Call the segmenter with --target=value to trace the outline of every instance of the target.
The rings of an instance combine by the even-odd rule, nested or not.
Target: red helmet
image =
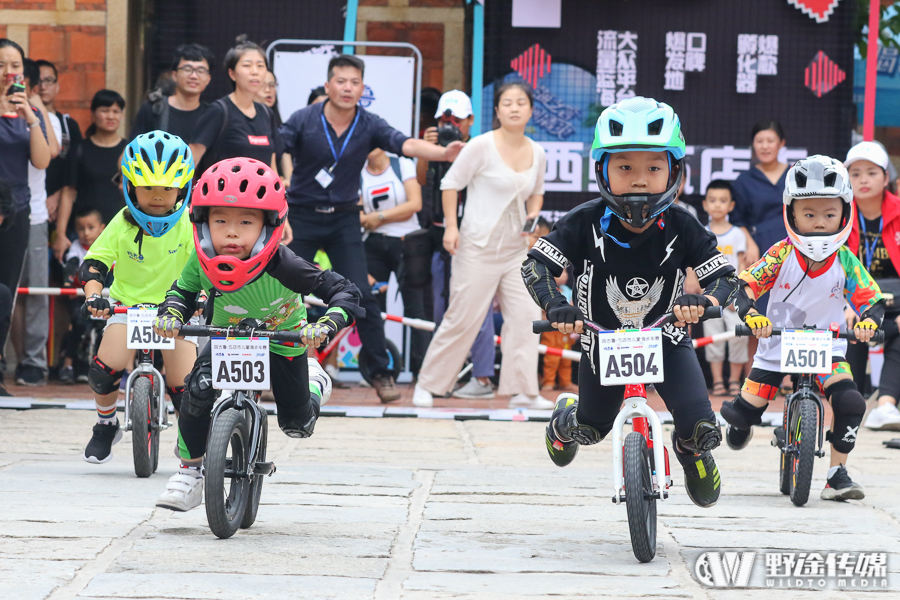
[[[216,288],[224,292],[236,291],[259,276],[276,251],[280,242],[288,210],[283,186],[277,174],[266,164],[251,158],[239,157],[219,161],[204,172],[197,184],[190,211],[190,217],[194,225],[195,248],[203,271]],[[208,223],[209,209],[216,206],[258,209],[264,212],[264,227],[248,258],[242,260],[233,256],[218,256],[213,246]]]

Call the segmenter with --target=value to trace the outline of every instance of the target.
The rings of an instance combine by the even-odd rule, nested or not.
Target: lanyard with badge
[[[318,183],[325,189],[333,182],[334,177],[332,173],[343,154],[354,132],[356,126],[360,117],[361,112],[358,110],[356,116],[352,124],[339,153],[337,153],[329,132],[327,123],[323,113],[320,116],[326,138],[334,158],[334,162],[331,167],[327,169],[323,168],[319,171],[315,178]]]
[[[883,216],[879,220],[878,234],[870,244],[868,238],[868,234],[863,216],[860,212],[859,216],[861,232],[863,234],[860,236],[861,242],[864,246],[866,259],[866,267],[867,271],[870,271],[876,248],[883,229]]]

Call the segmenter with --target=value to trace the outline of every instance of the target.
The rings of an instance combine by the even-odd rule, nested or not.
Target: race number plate
[[[661,332],[660,328],[651,330],[620,330],[598,336],[599,360],[601,384],[605,386],[631,384],[664,382]]]
[[[265,338],[211,338],[213,387],[217,389],[232,390],[269,390],[270,384],[269,340]]]
[[[127,309],[127,340],[126,345],[127,349],[175,349],[175,338],[165,338],[156,334],[153,330],[153,322],[158,312],[154,309]]]
[[[781,372],[787,373],[830,374],[832,369],[832,336],[830,332],[821,332],[798,330],[783,330],[781,337]]]

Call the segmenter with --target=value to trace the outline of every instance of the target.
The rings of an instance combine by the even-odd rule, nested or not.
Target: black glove
[[[111,305],[108,299],[102,297],[98,294],[94,294],[85,301],[84,306],[88,309],[92,309],[96,311],[102,312],[105,310],[111,310]],[[90,311],[87,316],[91,316]]]
[[[583,313],[576,307],[567,302],[547,310],[547,318],[551,323],[564,324],[573,324],[577,321],[584,320]]]
[[[707,296],[700,294],[684,294],[676,299],[673,306],[689,307],[692,306],[701,306],[705,309],[713,306],[712,301]]]

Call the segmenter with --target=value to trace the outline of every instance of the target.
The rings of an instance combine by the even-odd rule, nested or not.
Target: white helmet
[[[789,237],[798,251],[812,260],[818,262],[823,261],[836,252],[847,240],[851,232],[855,213],[852,201],[853,193],[850,183],[848,172],[841,162],[824,155],[815,155],[800,160],[791,167],[787,175],[783,197],[784,207],[783,211],[785,226]],[[841,224],[838,232],[801,234],[797,231],[791,205],[796,198],[839,198],[843,199]]]

